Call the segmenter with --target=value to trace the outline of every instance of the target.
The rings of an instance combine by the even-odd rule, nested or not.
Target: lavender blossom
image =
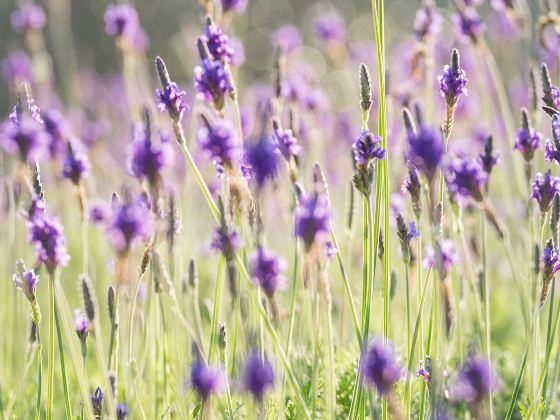
[[[151,185],[156,185],[160,183],[163,171],[169,166],[172,154],[171,146],[166,136],[161,136],[159,143],[154,143],[151,138],[151,134],[148,129],[137,130],[136,138],[132,145],[130,153],[130,168],[133,175],[140,180],[146,178]]]
[[[225,13],[229,12],[242,13],[246,9],[248,1],[246,0],[221,0],[222,7],[222,11]]]
[[[381,137],[377,136],[366,130],[362,132],[353,145],[353,152],[356,165],[363,168],[368,167],[373,161],[383,159],[385,156],[385,151],[381,146]]]
[[[273,47],[281,49],[284,54],[289,54],[299,48],[303,43],[303,42],[299,29],[292,25],[282,25],[271,34],[271,42]]]
[[[484,24],[474,8],[466,8],[465,10],[461,11],[457,14],[453,15],[453,22],[456,28],[458,38],[463,42],[473,42],[475,45],[486,29]]]
[[[552,134],[553,140],[547,139],[545,145],[545,159],[551,162],[555,161],[557,165],[560,165],[560,117],[556,114],[552,116]]]
[[[466,86],[468,82],[465,71],[460,66],[459,50],[454,49],[451,56],[451,65],[445,65],[442,75],[438,76],[439,88],[441,96],[445,98],[448,107],[453,108],[456,106],[458,100],[462,94],[467,94],[467,90]]]
[[[244,374],[244,387],[258,402],[262,401],[267,390],[274,385],[275,377],[274,371],[272,365],[266,359],[262,359],[257,353],[253,353],[249,357],[246,364]]]
[[[380,396],[386,396],[391,393],[395,384],[401,377],[401,369],[396,360],[393,348],[389,345],[385,344],[383,340],[379,338],[374,338],[367,346],[362,354],[361,363],[360,365],[365,382],[370,385],[375,387]]]
[[[310,194],[309,196],[301,196],[296,214],[296,228],[295,226],[296,235],[302,239],[308,251],[315,243],[322,243],[327,238],[330,231],[330,217],[328,203],[325,197],[320,194]]]
[[[41,115],[42,119],[43,119],[45,131],[49,137],[49,144],[48,146],[50,154],[52,158],[60,157],[67,149],[65,142],[69,135],[69,130],[68,123],[61,114],[61,113],[54,109],[50,109],[44,111]]]
[[[157,107],[160,112],[168,112],[172,118],[178,121],[182,119],[184,112],[188,110],[189,108],[182,97],[186,95],[185,91],[181,90],[175,82],[170,82],[162,90],[158,89],[156,90],[156,94],[158,102]]]
[[[459,257],[456,249],[452,241],[448,240],[444,240],[436,243],[436,249],[430,247],[427,250],[424,264],[438,270],[442,278],[445,278],[453,266],[459,262]]]
[[[200,146],[205,153],[211,158],[213,162],[219,169],[223,167],[230,168],[241,159],[242,153],[241,146],[235,129],[231,123],[227,120],[218,119],[212,124],[203,116],[202,121],[197,132],[197,139]]]
[[[70,258],[67,253],[66,242],[64,235],[64,230],[62,225],[58,219],[51,216],[44,212],[36,212],[29,220],[29,239],[35,246],[37,257],[40,262],[44,263],[48,272],[52,274],[57,266],[66,266]]]
[[[101,418],[102,414],[103,406],[104,393],[99,386],[95,389],[94,393],[90,395],[90,398],[94,414],[97,418]]]
[[[428,126],[421,124],[416,132],[409,130],[407,134],[409,146],[408,158],[411,163],[422,173],[429,183],[432,181],[445,152],[445,147],[442,136],[440,131]]]
[[[297,140],[294,136],[292,130],[288,129],[284,130],[280,126],[277,120],[273,122],[274,130],[274,134],[270,137],[273,143],[288,163],[292,158],[295,158],[299,155],[301,148]]]
[[[228,261],[232,261],[235,257],[236,251],[241,247],[243,243],[241,238],[236,230],[232,230],[223,223],[222,225],[214,230],[211,245],[211,247],[214,251],[221,252]]]
[[[191,371],[191,382],[193,387],[202,399],[205,401],[212,395],[221,393],[224,388],[224,377],[222,372],[217,368],[209,367],[202,362],[198,361],[193,364]]]
[[[26,53],[20,50],[16,50],[5,57],[1,62],[2,76],[5,82],[12,85],[16,85],[23,81],[29,82],[33,80],[31,61]]]
[[[543,306],[547,298],[550,291],[550,285],[556,274],[560,269],[560,262],[558,256],[558,250],[554,249],[553,241],[551,239],[547,241],[542,253],[542,282],[540,294],[540,306]]]
[[[11,14],[10,18],[13,29],[17,32],[24,32],[30,30],[38,30],[43,28],[46,22],[46,16],[42,7],[32,3],[24,3]]]
[[[10,120],[3,122],[0,126],[0,146],[7,152],[11,154],[17,154],[22,162],[32,163],[43,158],[48,144],[48,139],[40,123],[33,117],[25,113],[15,122]]]
[[[417,231],[415,222],[410,222],[408,226],[406,224],[402,215],[399,213],[396,218],[397,222],[397,234],[401,246],[401,250],[403,258],[403,260],[407,265],[410,261],[410,244],[411,240],[420,236],[419,232]]]
[[[421,212],[422,207],[421,198],[421,185],[418,178],[417,172],[413,165],[408,164],[408,175],[404,181],[401,189],[403,193],[407,193],[410,195],[412,203],[413,211],[417,219],[419,219]]]
[[[235,51],[230,44],[229,37],[224,33],[222,29],[208,18],[205,26],[204,33],[201,38],[207,46],[210,57],[214,60],[218,60],[226,64],[230,64]]]
[[[516,138],[514,148],[520,151],[524,159],[527,163],[532,161],[535,152],[540,146],[540,142],[542,138],[542,135],[533,129],[530,125],[527,111],[523,109],[522,112],[522,125],[516,132]]]
[[[116,414],[117,420],[126,420],[126,419],[128,415],[128,408],[126,404],[127,403],[122,402],[120,403],[118,403],[116,409]]]
[[[549,169],[544,175],[541,173],[537,173],[535,181],[533,185],[531,198],[535,199],[538,202],[540,210],[543,215],[549,211],[552,205],[555,196],[560,193],[560,178],[552,176],[551,172]]]
[[[210,60],[209,58],[204,58],[199,66],[195,67],[194,72],[194,85],[199,94],[200,98],[209,102],[213,103],[217,110],[222,110],[224,103],[226,94],[231,94],[234,90],[230,75],[226,70],[222,62]]]
[[[117,201],[112,203],[112,213],[108,229],[111,242],[118,254],[125,255],[138,240],[148,240],[152,232],[152,223],[149,209],[141,199],[135,200],[131,200],[121,203]]]
[[[245,157],[246,163],[251,167],[252,177],[256,182],[258,188],[262,189],[267,180],[275,178],[279,170],[279,154],[272,142],[267,136],[263,136],[253,144],[249,145]]]
[[[30,302],[36,301],[36,289],[39,282],[39,278],[33,269],[29,270],[22,269],[21,272],[15,273],[13,274],[13,278],[14,286],[23,293]]]
[[[79,185],[82,179],[86,176],[90,169],[90,165],[89,160],[85,152],[71,143],[68,143],[68,151],[63,163],[63,170],[62,172],[63,178],[71,180],[74,185]]]
[[[110,5],[107,8],[104,15],[105,27],[105,31],[108,35],[117,37],[124,36],[130,37],[132,38],[139,28],[139,20],[137,11],[131,4],[123,3],[122,4]]]
[[[414,32],[418,40],[422,41],[426,38],[436,36],[441,29],[442,17],[441,15],[433,5],[424,5],[416,11],[413,27]]]
[[[493,167],[500,162],[499,152],[493,153],[493,141],[492,136],[488,136],[486,140],[484,149],[484,153],[479,155],[478,159],[484,171],[489,175],[491,174]]]
[[[474,356],[471,356],[464,364],[451,388],[450,393],[451,399],[457,401],[464,401],[473,404],[478,404],[488,397],[499,388],[499,378],[490,366],[488,359]]]
[[[449,191],[452,197],[458,196],[461,198],[471,198],[477,202],[482,202],[484,198],[483,191],[487,181],[488,175],[484,171],[479,161],[468,158],[464,156],[460,156],[453,159],[449,165],[446,172],[446,179]]]
[[[422,377],[426,383],[430,384],[431,368],[431,359],[428,358],[428,361],[425,368],[424,366],[424,362],[423,360],[419,362],[419,368],[415,375],[418,377]]]
[[[282,288],[285,284],[286,280],[283,274],[286,268],[286,261],[270,252],[266,252],[261,246],[253,255],[251,259],[251,266],[254,283],[261,287],[268,297],[272,297],[278,288]]]
[[[87,338],[90,328],[90,322],[84,313],[78,308],[74,312],[74,327],[77,335],[81,342],[85,342]]]
[[[327,44],[335,42],[340,43],[344,42],[346,39],[346,31],[343,17],[336,10],[332,10],[316,17],[312,24],[313,33],[316,41],[320,44]]]

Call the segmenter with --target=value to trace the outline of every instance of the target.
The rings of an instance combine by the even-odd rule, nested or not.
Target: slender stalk
[[[42,345],[40,335],[39,325],[36,325],[37,329],[37,350],[38,372],[37,371],[38,379],[37,392],[36,409],[36,419],[40,419],[41,411],[42,387]]]
[[[49,273],[48,289],[49,299],[49,337],[48,360],[47,405],[47,420],[52,420],[52,412],[54,385],[54,273]]]
[[[481,216],[482,252],[482,262],[483,266],[482,271],[482,279],[484,286],[485,326],[486,350],[489,368],[491,372],[491,328],[490,305],[490,288],[487,273],[487,267],[486,228],[486,217],[482,212]],[[489,401],[490,420],[493,420],[494,416],[492,396],[490,394]]]
[[[56,327],[60,361],[62,374],[64,395],[65,402],[66,414],[67,418],[72,419],[72,414],[70,402],[68,383],[65,364],[64,352],[64,348],[62,340],[62,333],[60,325],[59,314],[57,300],[55,294],[54,301],[54,307],[55,321]]]
[[[213,314],[211,322],[211,326],[210,339],[208,350],[208,364],[211,364],[213,357],[214,351],[215,337],[217,333],[217,326],[218,320],[221,304],[221,297],[223,285],[223,267],[224,261],[223,256],[220,255],[218,264],[216,285],[214,299],[214,303]]]

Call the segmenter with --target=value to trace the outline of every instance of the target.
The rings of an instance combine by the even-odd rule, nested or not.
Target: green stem
[[[488,360],[489,370],[491,370],[491,328],[490,305],[490,290],[487,272],[486,227],[486,217],[482,212],[481,216],[482,252],[482,262],[483,266],[482,271],[482,279],[484,286],[484,299],[485,313],[486,351]],[[493,402],[491,394],[489,400],[490,420],[494,420]]]
[[[60,361],[62,374],[65,403],[66,415],[68,419],[72,419],[72,414],[70,402],[69,391],[66,371],[64,353],[64,348],[62,340],[62,333],[60,325],[59,313],[57,300],[55,294],[54,299],[54,310],[55,320]]]
[[[217,326],[218,320],[221,304],[221,297],[223,285],[223,267],[224,261],[223,256],[220,255],[218,264],[217,277],[214,299],[213,316],[212,315],[211,326],[210,339],[208,351],[208,364],[211,365],[214,351],[214,347],[215,339],[217,332]]]
[[[49,337],[48,360],[47,405],[47,420],[52,420],[52,412],[54,385],[54,277],[53,273],[49,273],[48,289],[49,299]]]
[[[38,346],[37,350],[38,370],[38,381],[37,390],[36,411],[36,419],[40,419],[41,411],[42,386],[42,342],[41,344],[39,325],[36,325],[37,329],[37,340]]]

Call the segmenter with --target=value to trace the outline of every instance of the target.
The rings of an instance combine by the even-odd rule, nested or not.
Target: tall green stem
[[[48,289],[49,299],[49,337],[48,360],[47,405],[47,420],[52,420],[52,414],[54,378],[54,277],[53,273],[49,273]]]

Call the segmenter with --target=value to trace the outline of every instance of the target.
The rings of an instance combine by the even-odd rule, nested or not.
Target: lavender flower
[[[236,131],[232,124],[227,120],[218,119],[211,125],[209,121],[204,117],[202,117],[202,123],[199,127],[197,134],[197,139],[201,147],[212,160],[219,169],[223,167],[231,167],[241,159],[242,151]]]
[[[483,154],[479,155],[478,159],[484,171],[489,175],[492,171],[493,167],[499,163],[500,161],[499,153],[497,151],[494,155],[493,150],[493,141],[492,136],[488,136],[486,140]]]
[[[428,362],[424,368],[424,362],[423,360],[419,362],[419,368],[415,375],[418,377],[422,377],[426,383],[430,384],[431,368],[431,359],[427,359]]]
[[[31,303],[36,300],[36,289],[39,282],[39,278],[37,274],[32,270],[25,270],[22,264],[22,269],[17,273],[13,273],[13,281],[16,289],[21,291]]]
[[[458,37],[462,42],[466,42],[470,41],[476,44],[479,38],[485,31],[485,26],[481,19],[474,8],[466,8],[465,10],[461,11],[457,14],[453,15],[453,22],[456,28]]]
[[[224,389],[224,382],[223,373],[217,368],[209,367],[202,362],[198,361],[194,363],[191,369],[191,381],[192,385],[201,398],[205,401],[213,394],[219,394]]]
[[[148,240],[152,232],[152,224],[149,210],[145,203],[140,199],[130,200],[123,203],[113,201],[111,218],[108,229],[111,241],[116,251],[121,255],[125,255],[138,240]]]
[[[67,150],[65,142],[69,135],[69,129],[67,121],[64,118],[56,109],[50,109],[45,111],[41,114],[44,124],[45,131],[49,137],[49,146],[48,146],[51,157],[55,158],[60,156]]]
[[[418,40],[422,41],[428,37],[432,37],[438,34],[441,28],[442,16],[433,5],[429,5],[427,4],[418,9],[415,15],[413,26],[414,32]]]
[[[104,15],[105,27],[105,31],[108,35],[117,37],[124,36],[130,37],[132,38],[139,28],[139,20],[137,11],[131,4],[123,3],[122,4],[110,5],[107,8]]]
[[[420,235],[416,228],[416,224],[414,222],[410,222],[408,226],[406,224],[402,215],[399,213],[396,218],[397,222],[397,235],[399,239],[404,262],[407,264],[410,262],[410,244],[411,240],[420,236]]]
[[[341,43],[345,41],[346,37],[346,31],[343,17],[336,10],[332,10],[316,17],[312,24],[313,33],[316,40],[319,44],[326,44],[334,42]]]
[[[5,57],[1,62],[2,76],[5,82],[12,85],[16,85],[23,81],[32,82],[33,77],[31,61],[26,53],[20,50],[16,50]]]
[[[109,206],[102,202],[93,203],[90,207],[90,212],[89,217],[91,221],[95,224],[105,223],[109,219],[110,215],[110,211]]]
[[[211,248],[215,251],[221,252],[228,261],[232,261],[235,257],[236,251],[243,245],[242,240],[237,231],[229,228],[222,222],[222,225],[214,230],[211,244]]]
[[[328,203],[325,197],[320,194],[310,194],[309,196],[301,196],[296,214],[296,225],[295,227],[296,235],[302,239],[308,251],[315,243],[322,243],[326,238],[330,231],[330,217]]]
[[[182,119],[184,112],[188,110],[189,108],[182,97],[186,95],[185,91],[181,90],[175,82],[170,82],[161,90],[156,88],[156,94],[158,102],[157,108],[161,112],[168,112],[174,120],[179,121]]]
[[[244,385],[246,390],[258,401],[262,401],[267,390],[274,385],[275,377],[274,371],[272,365],[265,359],[261,359],[257,353],[253,353],[249,357],[245,367],[244,378]]]
[[[29,239],[35,246],[37,257],[40,262],[44,263],[49,273],[53,273],[57,266],[66,266],[70,258],[67,253],[66,243],[63,226],[57,218],[52,217],[45,212],[36,212],[29,220]]]
[[[432,181],[445,152],[445,148],[442,136],[440,131],[428,126],[421,124],[416,132],[409,130],[407,134],[409,146],[408,158],[411,163],[422,173],[429,183]]]
[[[452,197],[458,196],[462,198],[471,198],[477,202],[482,202],[484,198],[483,193],[484,187],[487,181],[488,175],[483,170],[479,161],[468,158],[464,156],[460,156],[453,159],[449,165],[446,172],[446,179],[449,190]]]
[[[292,25],[283,25],[274,31],[271,35],[271,42],[273,47],[281,49],[284,54],[288,54],[294,51],[302,45],[303,41],[299,29]]]
[[[252,178],[256,180],[257,186],[260,190],[264,186],[267,180],[275,178],[279,169],[279,155],[277,150],[270,139],[266,136],[262,136],[260,139],[248,147],[245,157],[246,163],[251,167],[252,173]]]
[[[523,157],[526,162],[531,162],[533,158],[535,151],[539,148],[542,135],[533,129],[530,125],[527,111],[523,109],[522,112],[522,125],[516,132],[516,138],[514,148],[520,151]]]
[[[12,13],[10,18],[13,29],[17,32],[24,32],[30,30],[38,30],[44,27],[46,20],[45,12],[41,6],[31,3],[24,3]]]
[[[77,335],[81,342],[85,342],[87,338],[90,328],[90,322],[84,313],[78,308],[74,312],[74,327]]]
[[[547,242],[543,250],[542,255],[542,282],[540,298],[540,304],[542,308],[548,296],[550,289],[550,285],[553,279],[556,274],[560,269],[560,262],[558,256],[558,251],[554,249],[553,241],[550,238]]]
[[[117,404],[116,411],[117,420],[126,420],[126,419],[128,415],[128,408],[126,404],[127,403],[122,402]]]
[[[374,338],[367,346],[362,354],[361,365],[362,374],[366,383],[376,388],[380,396],[386,396],[391,392],[394,386],[401,376],[401,369],[397,362],[393,349],[380,338]]]
[[[153,142],[149,128],[145,130],[138,130],[135,140],[132,145],[130,155],[130,168],[133,175],[139,179],[147,179],[150,185],[155,185],[160,182],[163,171],[170,164],[172,153],[171,146],[166,136],[161,136],[161,141],[157,144]]]
[[[271,137],[272,142],[277,148],[284,158],[289,162],[293,158],[295,158],[299,155],[301,148],[297,140],[294,136],[292,130],[288,129],[285,130],[280,127],[279,122],[275,120],[273,123],[274,133]]]
[[[421,212],[422,207],[421,198],[421,185],[419,181],[416,169],[412,165],[408,164],[408,175],[404,181],[401,189],[403,193],[406,192],[410,195],[412,203],[413,211],[417,219],[419,219]]]
[[[223,13],[232,12],[241,13],[246,9],[248,1],[246,0],[221,0],[222,8]]]
[[[560,178],[552,176],[551,172],[549,169],[544,175],[541,173],[537,173],[533,186],[531,198],[533,198],[538,202],[541,213],[544,214],[550,210],[555,196],[560,192]]]
[[[204,33],[201,37],[207,47],[210,54],[210,58],[221,61],[225,64],[230,64],[234,53],[234,51],[229,42],[229,38],[218,25],[212,22],[211,18],[208,18],[205,26]]]
[[[94,413],[94,414],[97,418],[101,418],[102,414],[103,404],[104,394],[100,387],[99,386],[95,389],[94,393],[90,395],[90,398]]]
[[[84,176],[89,172],[90,168],[89,160],[85,152],[75,145],[68,143],[68,151],[63,163],[63,170],[62,172],[63,178],[71,180],[74,185],[79,185]]]
[[[545,159],[552,162],[553,161],[560,165],[560,117],[555,114],[552,117],[552,134],[553,140],[547,139],[545,146]]]
[[[458,50],[454,49],[451,56],[451,65],[445,65],[442,75],[438,76],[439,88],[441,96],[445,98],[448,107],[453,108],[455,107],[459,98],[463,94],[467,95],[467,90],[466,86],[468,82],[465,71],[460,66],[459,55]]]
[[[260,246],[259,248],[253,255],[251,259],[251,265],[253,277],[253,281],[259,286],[260,286],[268,297],[272,297],[276,290],[284,286],[286,281],[283,274],[286,268],[286,264],[285,260],[269,252],[267,252]]]
[[[465,401],[469,403],[476,404],[480,403],[494,392],[498,390],[499,386],[499,379],[491,367],[489,363],[488,359],[474,356],[471,356],[464,364],[455,381],[451,388],[450,393],[451,399],[457,401]]]
[[[44,156],[48,142],[48,138],[45,133],[40,123],[33,117],[25,113],[18,119],[15,124],[13,120],[3,122],[0,126],[0,146],[7,152],[11,154],[17,154],[21,161],[32,163],[40,159]]]
[[[451,269],[451,267],[459,262],[459,257],[452,241],[448,240],[444,240],[436,243],[436,249],[428,248],[426,254],[425,265],[437,269],[440,273],[442,278],[445,278]]]
[[[234,89],[229,74],[221,61],[214,61],[207,58],[203,58],[199,66],[195,67],[194,72],[194,85],[199,94],[200,98],[212,103],[218,111],[223,109],[225,99],[225,95],[233,93]]]
[[[373,161],[385,158],[385,151],[381,146],[381,137],[377,136],[366,130],[362,132],[353,145],[353,152],[356,165],[363,168],[368,167]]]

